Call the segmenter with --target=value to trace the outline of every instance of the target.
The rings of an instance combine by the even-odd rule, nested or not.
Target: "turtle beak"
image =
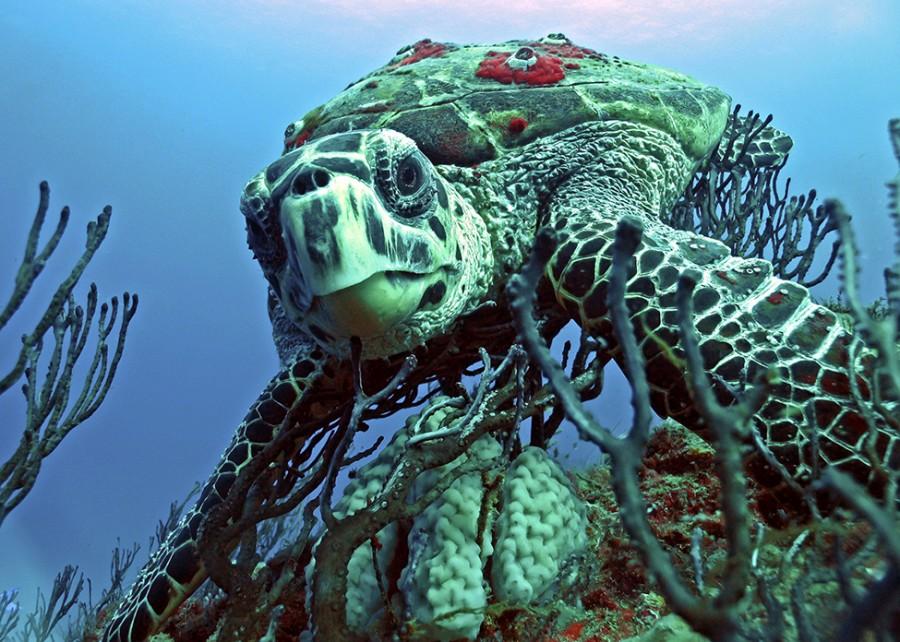
[[[430,303],[433,297],[440,299],[446,290],[446,275],[440,271],[432,274],[418,275],[401,272],[378,272],[360,283],[314,299],[307,318],[320,324],[338,336],[349,337],[353,336],[368,337],[381,335],[406,320],[424,304]]]

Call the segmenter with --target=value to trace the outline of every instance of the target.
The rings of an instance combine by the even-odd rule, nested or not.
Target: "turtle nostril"
[[[297,173],[293,179],[291,185],[291,193],[298,196],[306,194],[327,186],[330,181],[329,173],[319,168],[305,168]]]
[[[321,188],[326,186],[329,181],[329,175],[325,171],[321,170],[316,170],[312,176],[313,182],[317,188]]]
[[[291,186],[291,190],[294,195],[302,195],[313,190],[314,188],[309,174],[305,172],[300,172],[293,180]]]

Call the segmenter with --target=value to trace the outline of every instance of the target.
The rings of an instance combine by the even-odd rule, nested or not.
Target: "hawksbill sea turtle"
[[[269,443],[292,405],[310,426],[323,425],[347,407],[350,337],[360,337],[368,375],[389,377],[410,350],[419,355],[418,381],[441,379],[440,363],[471,364],[481,346],[496,355],[516,339],[513,330],[486,331],[486,326],[510,327],[504,287],[526,258],[539,228],[552,227],[559,241],[538,294],[538,307],[551,311],[556,330],[571,319],[610,346],[605,358],[619,360],[605,297],[616,223],[625,215],[642,222],[643,236],[625,298],[645,357],[654,410],[703,434],[704,426],[691,400],[679,352],[674,290],[678,273],[690,268],[703,276],[694,293],[695,324],[706,366],[733,389],[740,389],[759,370],[775,366],[781,378],[753,422],[773,454],[801,484],[809,480],[813,468],[803,410],[819,429],[820,457],[870,482],[872,464],[860,444],[867,425],[853,398],[850,377],[854,375],[863,399],[868,401],[874,355],[827,309],[812,302],[806,288],[773,277],[769,262],[731,256],[723,243],[663,225],[657,215],[671,207],[699,166],[714,152],[729,120],[730,96],[673,70],[631,62],[575,45],[559,33],[538,40],[462,46],[424,40],[400,51],[393,59],[286,129],[284,154],[248,182],[241,201],[250,246],[270,286],[269,310],[282,367],[252,406],[194,506],[145,567],[103,632],[104,642],[137,642],[150,636],[207,577],[195,545],[204,518],[224,498],[239,472]],[[764,165],[782,160],[791,140],[773,128],[749,149],[745,162]],[[884,429],[877,439],[878,456],[897,466],[897,436]],[[751,471],[764,485],[777,486],[785,481],[758,457],[748,463]]]

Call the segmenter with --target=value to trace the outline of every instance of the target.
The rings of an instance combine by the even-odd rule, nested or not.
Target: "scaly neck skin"
[[[571,129],[556,137],[541,156],[560,159],[557,167],[549,170],[543,182],[555,201],[563,189],[570,210],[583,200],[586,209],[618,218],[625,215],[655,218],[663,211],[672,206],[693,174],[697,162],[688,157],[677,142],[667,133],[639,124],[620,121],[609,121],[588,124]],[[547,162],[541,157],[538,162]]]
[[[509,181],[504,174],[505,164],[498,161],[490,161],[473,168],[453,166],[437,166],[440,173],[471,206],[483,221],[488,234],[494,260],[491,284],[483,300],[497,300],[497,296],[511,274],[518,269],[530,249],[536,227],[538,205],[537,196],[531,184],[526,181],[515,184]]]
[[[527,258],[537,229],[550,221],[550,207],[563,185],[569,205],[576,208],[582,199],[585,210],[597,211],[598,206],[617,218],[626,214],[656,218],[660,212],[674,203],[693,173],[696,163],[688,158],[672,137],[663,132],[643,125],[618,121],[586,123],[535,142],[500,159],[485,162],[473,168],[441,166],[440,171],[469,202],[484,220],[491,238],[495,259],[493,292],[502,287]],[[579,186],[584,186],[584,200],[579,195]],[[603,204],[597,201],[597,194],[602,194]]]

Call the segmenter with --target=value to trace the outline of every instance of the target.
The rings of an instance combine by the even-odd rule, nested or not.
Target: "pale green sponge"
[[[556,462],[542,448],[528,447],[516,458],[507,472],[503,487],[503,507],[497,522],[497,535],[492,566],[492,584],[497,598],[510,603],[525,604],[554,597],[546,594],[553,585],[564,561],[586,547],[586,519],[584,503],[575,495],[570,482]]]
[[[529,447],[518,456],[503,475],[499,511],[487,497],[481,471],[461,475],[413,521],[407,537],[408,555],[399,582],[404,619],[412,621],[409,638],[423,640],[474,639],[479,632],[487,605],[493,599],[521,606],[554,598],[563,564],[586,547],[586,521],[584,504],[576,495],[564,472],[543,449]],[[375,574],[371,544],[367,542],[355,550],[348,563],[347,622],[351,629],[372,639],[373,625],[385,616],[383,592]],[[338,519],[361,509],[380,493],[417,423],[411,417],[379,455],[359,470],[333,511]],[[442,467],[420,474],[406,501],[413,502],[431,490],[440,478],[476,457],[479,470],[486,470],[503,454],[501,445],[489,434],[476,441],[465,454]],[[376,555],[382,578],[388,578],[393,557],[398,553],[399,525],[391,523],[377,534],[382,546]],[[416,431],[426,433],[446,429],[447,420],[459,413],[440,396],[431,403],[444,405],[427,414]],[[485,578],[485,564],[493,556],[489,586]],[[307,567],[307,582],[312,582],[313,563]]]
[[[484,564],[491,553],[490,522],[480,522],[485,492],[480,472],[461,475],[443,494],[415,519],[409,538],[409,563],[400,578],[409,615],[418,623],[416,633],[417,639],[446,640],[475,637],[483,620],[488,594],[484,579]],[[478,457],[487,467],[491,460],[501,455],[503,449],[493,437],[486,435],[475,442],[467,454],[442,467],[425,473],[417,481],[417,497],[432,487],[436,481],[471,457]]]

